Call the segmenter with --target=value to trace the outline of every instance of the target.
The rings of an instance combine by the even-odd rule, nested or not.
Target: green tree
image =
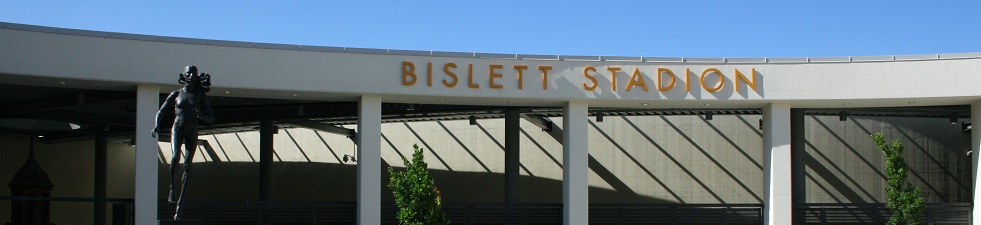
[[[388,171],[391,176],[388,188],[392,190],[396,204],[399,208],[397,215],[400,224],[411,225],[426,225],[435,224],[444,225],[450,222],[441,208],[441,197],[439,191],[436,187],[427,169],[427,164],[424,160],[423,153],[423,149],[418,147],[418,145],[413,145],[414,151],[411,162],[404,158],[402,158],[407,170],[403,172],[396,171],[389,167]]]
[[[885,139],[881,133],[871,135],[877,146],[883,153],[886,159],[885,164],[885,171],[888,177],[888,185],[885,189],[888,199],[887,207],[893,210],[894,212],[887,224],[894,225],[921,224],[919,216],[924,209],[924,200],[919,195],[921,190],[907,181],[907,174],[909,167],[904,158],[903,151],[904,149],[899,140],[893,140],[891,144],[887,145]]]

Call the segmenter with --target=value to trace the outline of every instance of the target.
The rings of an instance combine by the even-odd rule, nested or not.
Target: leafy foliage
[[[887,193],[888,200],[887,207],[895,211],[894,212],[887,224],[892,225],[922,224],[919,217],[920,213],[924,210],[924,199],[919,196],[920,192],[920,188],[913,185],[907,181],[907,174],[909,167],[904,158],[903,153],[904,148],[898,140],[893,140],[891,144],[887,145],[885,139],[881,133],[871,135],[878,148],[882,151],[886,158],[885,165],[885,171],[888,177],[888,185],[885,189]]]
[[[391,176],[388,188],[392,190],[396,204],[399,208],[397,215],[400,224],[411,225],[450,224],[441,208],[441,196],[427,170],[427,164],[423,159],[423,149],[418,147],[418,145],[413,145],[414,151],[411,162],[404,158],[403,161],[407,168],[405,172],[398,172],[389,167],[388,171]]]

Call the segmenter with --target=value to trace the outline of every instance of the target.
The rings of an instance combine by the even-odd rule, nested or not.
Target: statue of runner
[[[188,183],[188,178],[193,158],[197,148],[198,138],[198,120],[210,123],[214,121],[214,117],[209,99],[206,94],[210,89],[210,75],[206,73],[198,74],[196,66],[190,65],[185,68],[185,72],[180,74],[179,82],[185,86],[181,89],[173,91],[166,99],[156,115],[156,124],[152,131],[152,137],[157,138],[162,113],[172,107],[175,113],[175,118],[171,132],[171,140],[173,157],[170,162],[171,180],[168,197],[168,201],[176,204],[174,219],[180,220],[181,205]],[[179,198],[175,198],[174,187],[177,171],[177,166],[183,154],[184,156],[184,167]],[[184,151],[179,150],[183,144]]]

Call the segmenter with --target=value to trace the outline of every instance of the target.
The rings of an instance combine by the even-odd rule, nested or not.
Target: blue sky
[[[156,35],[271,43],[371,48],[501,53],[624,56],[723,57],[777,57],[889,55],[970,52],[981,52],[981,1],[841,1],[833,0],[811,1],[561,1],[310,1],[162,1],[147,3],[143,1],[35,1],[6,1],[0,9],[0,21],[56,27]]]

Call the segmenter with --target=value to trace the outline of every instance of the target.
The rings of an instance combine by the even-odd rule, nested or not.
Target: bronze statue
[[[184,73],[179,74],[179,82],[185,86],[181,89],[175,90],[167,97],[156,115],[156,124],[152,131],[152,137],[156,138],[158,134],[163,112],[170,107],[174,107],[175,117],[171,133],[171,140],[173,156],[170,162],[171,180],[168,197],[168,201],[176,204],[174,219],[180,220],[181,205],[188,183],[188,177],[193,158],[197,148],[198,138],[198,120],[210,123],[214,121],[214,117],[209,100],[206,94],[210,89],[210,75],[206,73],[198,74],[197,67],[188,64]],[[179,148],[184,145],[184,167],[179,198],[175,199],[174,187],[177,171],[177,165],[181,158],[182,152]]]

